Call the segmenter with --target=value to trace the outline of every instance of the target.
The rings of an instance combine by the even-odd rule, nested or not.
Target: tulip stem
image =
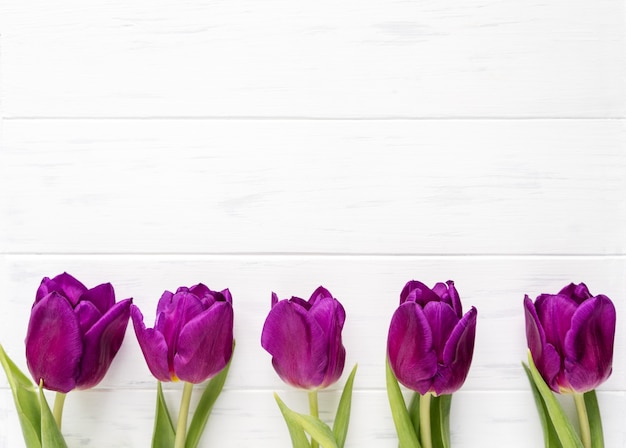
[[[588,414],[585,403],[583,394],[577,393],[573,394],[578,416],[581,435],[582,440],[584,448],[591,448],[591,437]]]
[[[186,440],[187,423],[190,401],[193,389],[193,383],[188,382],[184,382],[183,393],[178,418],[174,448],[184,448]]]
[[[427,392],[425,395],[421,396],[419,405],[420,407],[419,411],[420,415],[420,426],[419,426],[421,437],[421,442],[422,448],[432,448],[431,423],[430,413],[431,393]]]
[[[66,393],[56,392],[55,397],[53,408],[53,416],[56,423],[60,431],[61,428],[63,408],[66,396]]]
[[[313,390],[308,392],[309,403],[310,415],[316,418],[319,418],[318,398],[318,394],[317,390]],[[311,448],[318,448],[318,442],[311,437]]]

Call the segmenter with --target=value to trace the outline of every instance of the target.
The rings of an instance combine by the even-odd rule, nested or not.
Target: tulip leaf
[[[205,427],[214,405],[224,386],[229,370],[233,358],[232,357],[224,368],[213,378],[209,381],[198,403],[193,415],[191,423],[188,430],[185,444],[185,448],[196,448],[199,442]],[[234,343],[233,348],[234,351]]]
[[[555,397],[552,391],[545,382],[541,376],[534,363],[530,351],[528,351],[529,370],[534,383],[538,391],[542,398],[546,408],[547,414],[554,425],[555,431],[561,444],[565,447],[570,448],[583,448],[582,442],[564,412],[561,406]]]
[[[276,393],[275,397],[288,428],[292,442],[293,448],[310,448],[310,444],[301,425],[292,417],[291,412],[287,406],[280,399]]]
[[[594,448],[604,448],[604,441],[601,417],[595,390],[591,390],[583,395],[585,404],[587,411],[591,435],[591,446]]]
[[[20,370],[8,356],[0,344],[0,361],[6,374],[9,384],[11,388],[25,443],[27,448],[41,448],[41,414],[38,394],[37,389],[30,379]]]
[[[452,394],[448,394],[444,395],[431,397],[431,431],[433,448],[451,448],[450,440],[449,417],[452,398]]]
[[[408,409],[409,416],[417,437],[419,441],[420,433],[420,407],[419,409],[421,396],[418,392],[414,392],[411,399]]]
[[[41,412],[41,430],[42,448],[67,448],[67,445],[55,420],[44,395],[42,385],[39,386],[39,396]]]
[[[299,427],[306,432],[324,448],[338,448],[335,438],[329,426],[327,425],[319,419],[308,415],[298,413],[288,408],[285,403],[281,400],[277,394],[274,394],[277,403],[287,422],[288,426],[295,425],[293,426]],[[290,428],[290,433],[292,433],[292,441],[294,441],[294,446],[296,446],[291,427]],[[310,446],[307,440],[307,444],[302,446]],[[301,444],[301,440],[297,441]],[[294,430],[293,432],[298,432]]]
[[[354,380],[358,365],[355,365],[350,374],[347,380],[339,402],[333,428],[333,432],[338,448],[343,448],[346,440],[351,410],[351,403],[353,386]]]
[[[528,378],[539,416],[543,431],[545,448],[562,448],[562,445],[559,439],[551,419],[550,418],[544,401],[536,385],[535,384],[530,370],[526,364],[522,363],[522,365]]]
[[[387,393],[396,430],[401,448],[421,448],[418,438],[401,391],[397,380],[387,358],[386,367],[386,379]]]
[[[175,431],[167,405],[164,398],[161,381],[157,381],[157,395],[154,430],[153,428],[152,448],[170,448],[174,446],[175,440]]]

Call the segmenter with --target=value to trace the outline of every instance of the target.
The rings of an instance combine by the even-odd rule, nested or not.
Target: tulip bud
[[[30,372],[37,385],[42,379],[44,388],[60,392],[66,393],[76,388],[85,389],[93,387],[101,381],[108,370],[123,341],[128,321],[132,299],[128,299],[115,303],[115,294],[111,284],[107,283],[88,289],[79,281],[66,272],[53,278],[44,278],[36,294],[36,299],[32,309],[25,342],[27,363]]]
[[[261,341],[262,347],[272,355],[272,362],[275,370],[282,380],[296,387],[309,390],[324,388],[336,382],[343,372],[346,352],[342,342],[341,333],[345,320],[345,311],[340,302],[327,290],[321,286],[314,291],[308,302],[295,296],[288,300],[279,300],[276,294],[272,292],[272,308],[266,319],[262,332]]]
[[[609,298],[603,295],[592,296],[584,283],[572,284],[566,286],[557,294],[541,294],[534,302],[526,295],[524,301],[527,343],[535,365],[545,381],[554,392],[572,392],[583,393],[593,390],[611,375],[616,318],[615,307]]]
[[[202,283],[189,288],[179,287],[175,294],[165,291],[158,303],[154,328],[147,329],[143,321],[143,315],[135,304],[131,308],[131,315],[136,335],[148,366],[154,377],[161,381],[175,381],[180,380],[190,383],[198,384],[216,375],[226,366],[232,356],[233,346],[233,324],[234,318],[231,295],[228,289],[220,292],[212,291]]]
[[[437,283],[432,290],[419,281],[409,281],[401,292],[400,305],[392,316],[388,336],[388,354],[390,365],[398,381],[407,387],[423,395],[429,392],[439,395],[453,393],[461,387],[467,376],[473,355],[477,310],[473,307],[463,316],[460,299],[452,281],[445,283]]]

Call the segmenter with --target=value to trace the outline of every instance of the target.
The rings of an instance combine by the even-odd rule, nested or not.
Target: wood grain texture
[[[473,0],[419,1],[387,0],[294,2],[289,0],[223,2],[216,0],[173,2],[134,2],[100,0],[87,4],[74,0],[54,1],[10,1],[2,8],[3,108],[5,116],[96,116],[156,116],[447,117],[624,117],[626,110],[626,59],[624,51],[624,3],[620,0],[546,0],[534,2]]]
[[[348,447],[396,448],[397,442],[384,388],[384,357],[388,325],[403,284],[412,278],[432,283],[454,278],[466,308],[476,305],[479,314],[475,356],[466,384],[454,398],[451,423],[454,448],[540,447],[541,428],[521,365],[526,350],[521,298],[558,290],[567,283],[585,281],[592,291],[613,298],[618,314],[613,376],[598,390],[607,448],[626,447],[626,334],[622,320],[626,307],[626,18],[623,0],[500,0],[384,0],[295,2],[287,0],[80,1],[6,0],[0,3],[0,342],[20,366],[25,367],[23,342],[32,300],[41,277],[69,271],[90,286],[110,280],[120,299],[132,296],[151,326],[157,299],[164,290],[201,281],[215,289],[229,287],[234,297],[237,349],[230,374],[201,446],[261,448],[289,446],[289,436],[271,393],[276,390],[291,407],[306,411],[305,396],[280,382],[258,340],[273,290],[281,297],[307,296],[322,283],[343,302],[348,316],[344,333],[348,367],[359,362]],[[72,393],[67,401],[64,428],[70,447],[148,447],[154,419],[155,383],[145,365],[131,326],[124,344],[107,377],[94,390]],[[6,378],[0,373],[0,448],[24,446]],[[322,417],[329,421],[347,374],[321,396]],[[171,407],[177,409],[181,385],[167,384],[164,392]],[[573,404],[561,396],[568,413],[574,414]]]
[[[261,253],[512,254],[623,254],[626,250],[626,178],[625,123],[620,120],[532,120],[428,121],[158,120],[12,120],[4,122],[4,164],[11,169],[1,182],[9,193],[2,206],[6,229],[0,243],[9,252],[93,253]]]

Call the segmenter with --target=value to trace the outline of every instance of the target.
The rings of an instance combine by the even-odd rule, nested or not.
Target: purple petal
[[[577,308],[577,303],[569,297],[562,295],[541,294],[537,299],[534,307],[545,334],[546,342],[552,345],[563,358],[563,345],[566,334],[570,328],[572,317]]]
[[[545,381],[553,391],[559,392],[559,386],[557,382],[557,378],[561,369],[561,357],[553,346],[547,343],[543,327],[540,322],[534,305],[530,298],[526,295],[524,301],[526,331],[527,343],[534,362],[538,370]]]
[[[342,343],[341,333],[345,320],[345,311],[342,305],[336,299],[326,297],[318,299],[310,310],[310,316],[315,319],[320,326],[324,335],[328,362],[323,382],[319,386],[323,388],[335,383],[342,374],[345,363],[345,349]]]
[[[170,372],[168,365],[168,348],[163,335],[159,332],[151,328],[147,330],[143,321],[143,316],[138,307],[131,304],[131,316],[136,336],[149,369],[154,377],[161,381],[172,381],[173,372]]]
[[[594,389],[606,380],[611,375],[616,319],[616,313],[614,305],[608,297],[599,295],[582,303],[573,315],[571,329],[567,334],[565,340],[565,374],[573,389],[580,393],[587,392]]]
[[[408,301],[419,303],[418,304],[423,308],[429,301],[439,302],[440,298],[438,295],[425,285],[418,281],[412,280],[407,283],[401,292],[400,297],[400,305]]]
[[[315,388],[322,384],[327,365],[326,348],[323,332],[317,321],[309,316],[305,308],[294,302],[284,300],[278,302],[271,310],[267,317],[262,332],[261,341],[262,347],[273,356],[272,362],[276,371],[283,381],[300,388],[309,389]]]
[[[44,277],[36,294],[36,302],[40,300],[52,292],[56,292],[67,298],[73,307],[76,306],[79,301],[81,296],[87,289],[83,284],[72,276],[64,272],[51,279]]]
[[[84,336],[84,351],[80,369],[81,370],[76,382],[78,388],[85,389],[93,387],[100,382],[108,370],[113,359],[121,347],[128,324],[132,299],[125,299],[114,305]]]
[[[110,283],[105,283],[88,290],[82,294],[80,301],[87,301],[93,303],[101,313],[103,315],[115,305],[115,295],[113,287]]]
[[[472,307],[461,319],[454,328],[449,337],[445,345],[443,356],[443,366],[434,380],[433,387],[437,395],[450,394],[459,389],[464,383],[470,368],[473,355],[475,336],[477,313],[476,307]]]
[[[461,318],[463,314],[462,310],[462,306],[458,292],[456,289],[452,280],[446,282],[448,286],[448,291],[452,304],[452,306],[458,317]]]
[[[592,296],[587,287],[583,282],[577,285],[571,282],[570,284],[561,289],[561,291],[557,294],[567,296],[573,300],[579,305],[584,301],[592,297]]]
[[[407,387],[422,394],[428,392],[432,383],[432,378],[437,372],[437,357],[433,347],[433,336],[428,322],[421,307],[413,302],[407,301],[396,310],[391,320],[388,337],[388,353],[390,364],[398,380]]]
[[[271,308],[273,308],[279,301],[279,299],[276,293],[272,292],[271,299]]]
[[[206,296],[212,296],[212,292],[207,286],[202,283],[198,283],[198,284],[193,286],[189,288],[189,291],[201,299]]]
[[[312,294],[309,300],[309,302],[311,305],[315,304],[318,300],[323,299],[332,299],[333,297],[331,293],[325,288],[323,286],[319,286]]]
[[[202,303],[198,297],[184,289],[179,288],[179,292],[173,295],[170,303],[165,305],[162,312],[157,318],[155,329],[164,335],[168,348],[168,360],[171,371],[173,368],[173,363],[174,357],[178,350],[178,338],[183,327],[192,319],[204,311]]]
[[[164,292],[159,300],[157,305],[155,326],[160,315],[165,312],[166,309],[172,306],[172,300],[174,296],[173,292],[168,291],[164,291]]]
[[[74,310],[75,315],[76,314],[81,330],[81,334],[84,334],[103,316],[93,303],[85,301],[81,301]]]
[[[450,305],[444,302],[428,302],[423,310],[424,314],[432,332],[432,336],[433,340],[432,344],[439,363],[443,363],[444,349],[452,332],[457,324],[459,323],[459,319]]]
[[[56,391],[66,393],[75,388],[80,359],[83,351],[83,345],[78,321],[68,300],[57,292],[53,292],[38,301],[32,308],[26,339],[26,355],[28,367],[37,385],[42,378],[45,388]]]
[[[224,368],[232,356],[233,340],[233,308],[228,302],[217,302],[210,308],[187,323],[183,328],[179,338],[178,351],[174,358],[174,367],[177,377],[184,381],[196,384],[200,383],[214,376]]]

